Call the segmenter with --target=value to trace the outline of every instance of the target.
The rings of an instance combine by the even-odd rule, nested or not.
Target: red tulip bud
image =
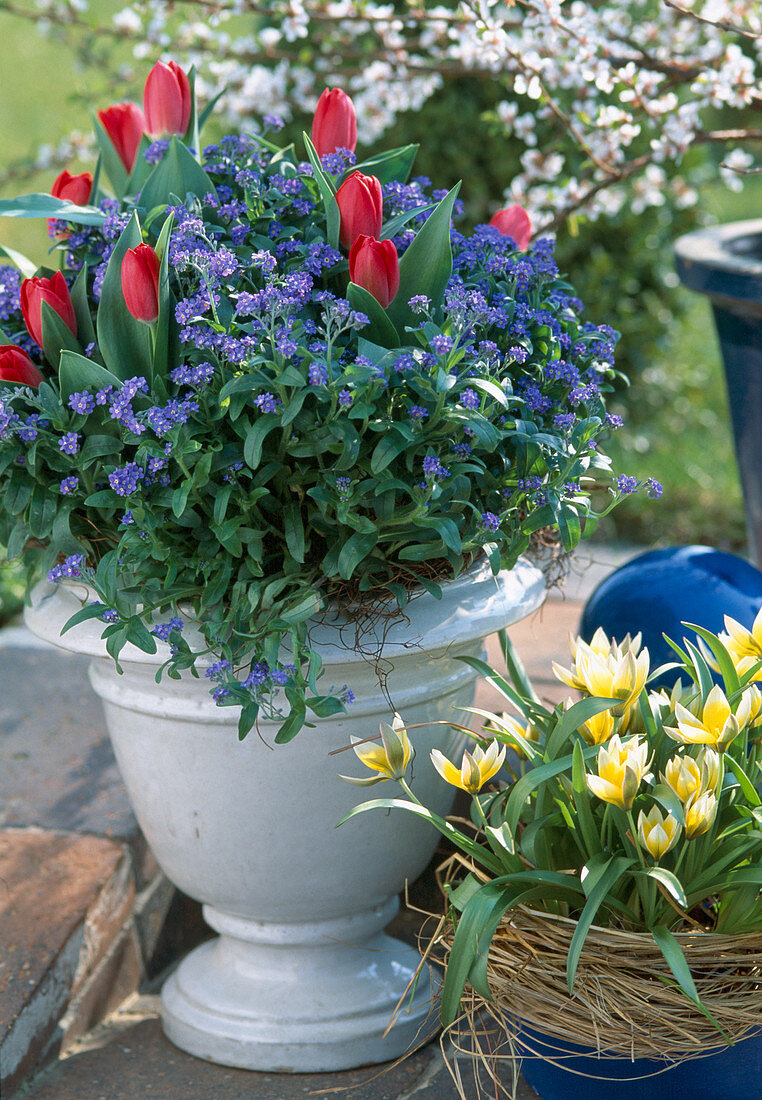
[[[360,172],[353,172],[337,191],[336,198],[341,217],[340,242],[348,251],[359,236],[364,235],[378,239],[381,235],[383,216],[383,199],[380,181],[376,177],[364,175]]]
[[[37,389],[43,377],[37,367],[22,349],[15,345],[0,345],[0,381],[6,381],[30,386]]]
[[[33,340],[42,348],[42,302],[46,301],[65,323],[75,337],[77,333],[77,322],[68,287],[62,273],[58,271],[51,278],[37,277],[23,280],[20,290],[20,301],[22,313],[26,326]]]
[[[350,251],[349,258],[350,277],[353,282],[367,290],[380,304],[383,308],[387,308],[397,294],[400,281],[399,263],[395,246],[391,240],[378,241],[367,235],[361,235],[355,241]]]
[[[55,197],[68,201],[76,205],[86,205],[90,198],[93,181],[92,173],[87,172],[72,176],[68,171],[64,170],[56,179],[51,188],[51,194]]]
[[[184,70],[174,61],[166,63],[158,60],[151,70],[145,82],[143,103],[147,132],[154,137],[184,136],[188,128],[191,112],[191,91],[188,77]]]
[[[51,188],[51,193],[54,197],[71,202],[76,205],[86,205],[89,201],[92,189],[93,179],[92,174],[88,172],[77,175],[73,175],[65,170],[56,178]],[[49,235],[54,236],[55,219],[47,219]],[[60,239],[64,239],[70,235],[68,231],[57,235]]]
[[[142,136],[146,129],[146,125],[143,113],[138,106],[132,103],[121,103],[97,112],[98,119],[104,128],[127,173],[131,173],[134,167]]]
[[[357,139],[357,126],[354,106],[350,97],[340,89],[325,89],[319,99],[314,115],[311,136],[313,145],[320,157],[332,153],[341,148],[355,150]]]
[[[135,319],[150,324],[156,321],[159,313],[159,283],[160,261],[154,249],[143,243],[127,251],[122,262],[121,275],[123,296],[128,310]]]
[[[489,224],[498,229],[500,233],[513,239],[520,250],[526,250],[532,237],[532,223],[526,210],[520,204],[514,204],[497,212],[491,219]]]

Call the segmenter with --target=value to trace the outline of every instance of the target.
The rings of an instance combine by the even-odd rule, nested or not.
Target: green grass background
[[[615,434],[609,446],[618,471],[641,477],[654,476],[664,484],[664,496],[656,502],[639,495],[627,501],[601,525],[597,536],[653,545],[701,542],[725,549],[743,550],[745,537],[740,488],[733,449],[719,352],[707,302],[686,293],[688,308],[682,322],[674,327],[669,344],[615,404],[625,418],[625,426]],[[120,98],[119,90],[108,90],[104,74],[75,66],[70,51],[53,39],[40,35],[33,24],[0,12],[0,113],[3,156],[8,164],[34,155],[44,142],[55,146],[62,136],[75,129],[88,131],[91,111]],[[701,206],[717,220],[753,217],[762,211],[762,179],[754,178],[739,195],[716,183],[704,189]],[[0,241],[42,263],[48,251],[44,222],[7,219],[0,227]],[[12,572],[0,562],[0,617],[16,604],[17,584]],[[24,183],[23,190],[48,190],[56,173],[54,169]],[[121,8],[121,0],[96,0],[93,8],[102,19]],[[126,51],[122,58],[129,71],[135,64]],[[16,193],[18,186],[8,186],[0,198]],[[594,302],[589,303],[591,314],[598,321]],[[70,170],[82,170],[89,166],[74,164]],[[606,319],[616,326],[616,316]]]

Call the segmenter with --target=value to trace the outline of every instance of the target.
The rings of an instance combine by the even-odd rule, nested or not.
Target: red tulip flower
[[[127,173],[131,173],[134,167],[143,133],[147,130],[143,113],[137,105],[132,103],[120,103],[97,112],[98,119],[105,130]]]
[[[77,333],[77,322],[68,287],[62,273],[58,271],[51,278],[37,277],[23,280],[20,290],[20,301],[22,313],[26,326],[33,340],[42,348],[42,302],[46,301],[65,323],[75,337]]]
[[[93,177],[91,173],[87,172],[72,176],[68,171],[64,170],[56,179],[51,188],[51,194],[55,197],[68,201],[76,205],[86,205],[90,198],[93,182]]]
[[[364,235],[378,239],[381,235],[383,216],[383,199],[380,181],[375,176],[367,176],[359,172],[353,172],[337,191],[336,198],[341,217],[340,230],[340,242],[345,249],[349,250],[359,236]]]
[[[37,389],[43,377],[37,367],[22,349],[15,345],[0,345],[0,381],[6,381],[30,386]]]
[[[319,156],[334,153],[337,149],[346,148],[354,152],[357,140],[357,127],[355,110],[351,98],[340,89],[325,89],[319,99],[314,115],[311,134],[312,142]]]
[[[188,128],[191,112],[191,91],[188,77],[184,70],[174,61],[167,63],[158,61],[151,70],[145,83],[143,104],[147,132],[152,136],[164,138],[174,135],[183,136]]]
[[[157,320],[159,312],[159,284],[160,260],[153,248],[146,244],[142,243],[136,247],[127,251],[122,262],[121,274],[122,290],[127,309],[134,318],[150,325]]]
[[[89,201],[92,189],[93,177],[90,172],[74,175],[65,170],[56,179],[51,188],[51,193],[54,197],[71,202],[76,205],[86,205]],[[54,236],[55,219],[47,219],[49,235]],[[70,235],[68,231],[57,235],[60,239],[64,239]]]
[[[488,224],[498,229],[500,233],[513,239],[520,250],[526,250],[532,237],[532,223],[526,210],[520,204],[514,204],[495,213]]]
[[[352,246],[349,256],[349,269],[352,282],[366,289],[380,304],[383,308],[387,308],[396,296],[400,281],[399,261],[395,247],[391,240],[378,241],[368,235],[360,235]]]

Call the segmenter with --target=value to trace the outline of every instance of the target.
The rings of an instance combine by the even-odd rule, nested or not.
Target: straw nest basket
[[[582,949],[572,995],[568,991],[566,973],[568,950],[577,924],[573,920],[519,907],[504,916],[490,947],[487,967],[492,1000],[487,1004],[470,988],[464,999],[466,1019],[477,1020],[481,1008],[506,1035],[516,1037],[521,1048],[520,1026],[525,1025],[547,1037],[589,1048],[604,1057],[678,1062],[714,1053],[762,1028],[762,935],[725,936],[696,930],[675,933],[685,954],[703,1005],[722,1030],[688,1000],[678,986],[651,935],[593,926]],[[447,959],[453,932],[441,926],[437,953]]]

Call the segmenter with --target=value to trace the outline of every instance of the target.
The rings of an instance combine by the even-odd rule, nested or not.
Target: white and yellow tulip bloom
[[[757,614],[750,630],[746,628],[729,616],[725,616],[724,620],[726,631],[718,635],[720,640],[728,651],[738,674],[743,675],[762,659],[762,607]],[[762,668],[754,675],[753,680],[762,680]]]
[[[720,765],[721,761],[720,754],[714,749],[708,746],[703,746],[698,758],[698,762],[701,772],[701,784],[700,789],[702,792],[709,791],[716,791],[720,780]]]
[[[641,811],[638,818],[638,837],[641,844],[657,862],[673,846],[677,839],[681,828],[677,819],[670,814],[663,815],[655,804],[647,814]]]
[[[601,745],[608,741],[614,732],[615,720],[609,709],[590,718],[579,727],[578,731],[588,745]]]
[[[564,669],[554,663],[553,670],[558,679],[569,686],[582,690],[594,697],[620,699],[620,703],[611,709],[614,717],[621,717],[631,707],[642,691],[650,669],[649,651],[644,650],[637,656],[630,650],[622,654],[614,653],[603,656],[582,643],[577,646],[573,670]]]
[[[691,798],[685,807],[685,825],[686,835],[689,840],[700,836],[707,832],[713,823],[717,812],[718,801],[714,791],[707,791],[703,793],[698,793]]]
[[[631,809],[641,783],[648,773],[648,744],[637,737],[632,737],[622,743],[618,735],[613,735],[607,747],[601,747],[598,754],[598,775],[587,774],[588,786],[592,793],[602,800],[613,804],[626,811]]]
[[[666,764],[662,779],[675,793],[683,803],[687,802],[692,796],[702,788],[702,776],[700,764],[690,756],[674,756]]]
[[[375,776],[364,778],[356,778],[342,775],[340,777],[355,785],[362,786],[369,786],[387,779],[396,780],[402,779],[415,752],[409,740],[406,728],[399,714],[395,714],[391,725],[384,722],[380,722],[381,744],[362,742],[360,738],[351,737],[352,747],[359,760],[366,766],[379,774]]]
[[[464,751],[460,770],[437,749],[431,751],[430,756],[435,768],[446,782],[474,795],[502,768],[507,747],[494,740],[486,750],[477,745],[471,752]]]
[[[733,714],[729,702],[719,685],[715,685],[711,690],[699,714],[695,715],[679,703],[675,704],[675,716],[678,727],[664,726],[665,731],[672,739],[684,744],[708,744],[723,752],[739,733],[741,727],[737,716]],[[739,710],[743,704],[742,700]]]

